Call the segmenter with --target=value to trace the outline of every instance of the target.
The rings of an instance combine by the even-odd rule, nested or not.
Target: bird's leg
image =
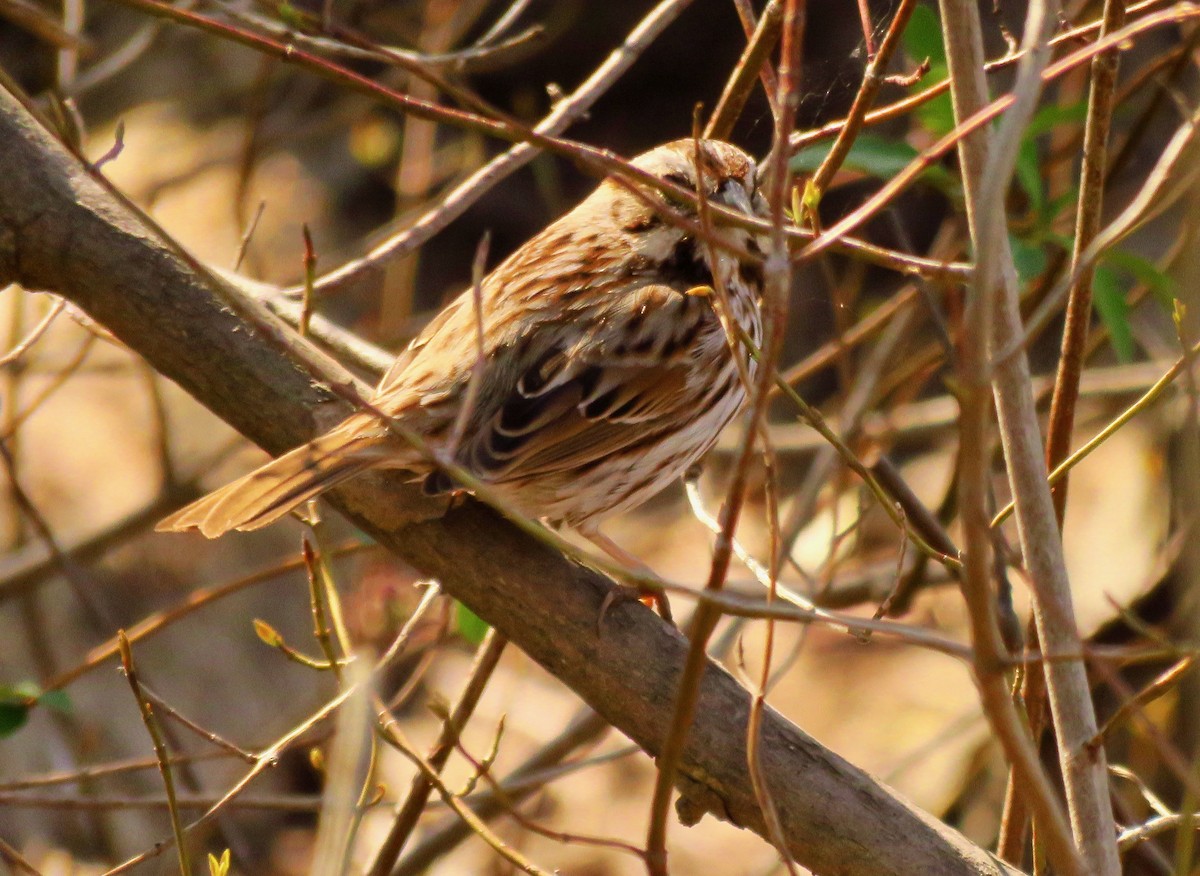
[[[601,608],[600,617],[601,624],[611,606],[619,602],[637,600],[650,607],[655,608],[663,619],[673,624],[673,616],[664,588],[647,583],[632,585],[618,583],[615,588],[606,595]],[[579,529],[581,534],[607,555],[625,567],[645,577],[657,577],[651,568],[638,558],[626,551],[596,528]]]

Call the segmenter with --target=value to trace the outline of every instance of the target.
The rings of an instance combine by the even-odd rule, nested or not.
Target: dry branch
[[[1083,662],[1062,660],[1043,665],[1058,744],[1074,847],[1061,822],[1061,814],[1022,724],[1012,728],[1013,704],[986,661],[981,639],[998,653],[990,599],[990,540],[984,519],[989,404],[986,398],[989,350],[1009,345],[1023,330],[1018,304],[1018,278],[1005,231],[1003,196],[1014,169],[1021,137],[1035,109],[1050,55],[1049,42],[1059,7],[1050,0],[1029,5],[1018,75],[1004,119],[995,132],[981,127],[958,143],[969,226],[976,253],[976,275],[969,289],[959,363],[963,382],[961,439],[962,469],[960,489],[966,544],[964,591],[972,614],[973,636],[978,650],[976,665],[988,715],[996,728],[1011,727],[1002,737],[1007,755],[1022,775],[1023,790],[1045,836],[1048,852],[1058,871],[1113,876],[1120,872],[1104,751],[1086,745],[1096,732],[1096,719]],[[1057,523],[1049,491],[1027,357],[1022,353],[997,364],[990,376],[1025,568],[1029,576],[1037,631],[1044,650],[1055,654],[1075,653],[1080,643]],[[980,18],[975,4],[962,0],[941,0],[955,120],[960,127],[987,106]]]
[[[350,380],[346,373],[290,333],[257,305],[206,273],[45,131],[12,95],[0,90],[0,163],[8,177],[0,190],[0,281],[54,291],[68,298],[233,426],[273,453],[295,445],[350,410],[325,384]],[[442,584],[652,755],[659,752],[688,645],[681,635],[639,605],[613,608],[598,635],[597,614],[611,582],[526,536],[488,509],[471,501],[442,515],[442,507],[418,506],[415,490],[380,477],[364,477],[333,497],[338,507],[391,551]],[[769,711],[764,719],[760,753],[763,771],[779,779],[773,793],[790,851],[799,862],[820,874],[1015,874],[1011,869]],[[701,683],[697,718],[681,761],[680,780],[690,812],[710,811],[763,835],[766,830],[750,785],[744,749],[750,696],[723,670],[710,664]]]

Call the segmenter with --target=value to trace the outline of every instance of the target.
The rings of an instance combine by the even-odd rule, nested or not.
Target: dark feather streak
[[[713,286],[713,278],[708,266],[697,250],[695,243],[691,238],[685,237],[677,243],[669,257],[660,266],[661,275],[666,285],[683,292],[701,286]]]

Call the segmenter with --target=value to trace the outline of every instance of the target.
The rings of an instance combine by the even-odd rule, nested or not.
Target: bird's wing
[[[699,348],[724,342],[710,302],[661,285],[649,285],[610,301],[602,316],[590,315],[579,329],[566,322],[552,330],[543,326],[540,353],[512,370],[507,387],[494,386],[478,395],[488,399],[459,454],[464,464],[489,481],[498,483],[556,472],[580,471],[645,442],[655,442],[702,413],[703,389],[715,375],[702,373],[716,363]]]

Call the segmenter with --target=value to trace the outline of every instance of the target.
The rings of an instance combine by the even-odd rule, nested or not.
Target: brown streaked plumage
[[[695,290],[720,285],[728,292],[734,318],[756,343],[761,337],[758,272],[694,240],[621,185],[608,179],[586,200],[517,250],[482,281],[484,365],[455,459],[523,513],[571,526],[607,547],[595,527],[606,516],[636,507],[675,479],[706,452],[745,400],[744,384],[710,297]],[[411,469],[434,494],[454,489],[454,483],[370,413],[355,414],[330,431],[161,521],[158,530],[198,529],[208,537],[265,526],[312,497],[369,468]],[[372,396],[372,404],[435,444],[448,441],[465,398],[477,357],[474,297],[470,289],[445,308],[397,360]],[[756,164],[741,150],[719,141],[701,143],[702,187],[708,200],[761,216],[765,205],[755,189]],[[634,159],[636,167],[698,191],[692,140],[663,145]],[[748,232],[727,228],[719,231],[753,250],[757,248]],[[754,363],[743,356],[745,373],[753,375]]]

